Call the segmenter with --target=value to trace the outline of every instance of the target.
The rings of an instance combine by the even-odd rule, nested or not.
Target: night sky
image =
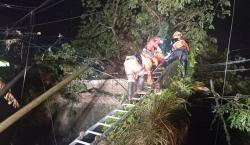
[[[238,55],[246,58],[250,59],[250,20],[250,0],[236,0],[234,22],[231,40],[230,50],[242,49],[242,50],[230,52],[230,56]],[[52,7],[38,13],[34,15],[34,24],[38,24],[57,20],[62,19],[75,17],[81,15],[84,11],[81,6],[81,0],[51,0],[42,10],[47,7],[59,2],[58,4]],[[32,9],[22,7],[8,8],[3,4],[15,5],[29,7],[36,7],[47,0],[0,0],[0,32],[1,34],[5,31],[6,27],[10,27],[17,21],[21,18],[25,16]],[[56,40],[59,33],[61,33],[64,37],[64,41],[69,41],[74,39],[74,37],[77,33],[77,28],[80,23],[80,18],[72,20],[39,26],[34,27],[34,32],[42,31],[42,36],[39,38],[42,43],[46,43],[51,44]],[[222,51],[226,50],[228,46],[229,36],[230,31],[231,17],[221,20],[216,19],[214,23],[216,28],[217,29],[211,33],[218,38],[218,42],[219,46]],[[18,29],[24,32],[30,31],[30,28],[26,26],[30,25],[29,16],[26,20],[21,23],[16,24],[15,27],[22,27]],[[2,36],[0,39],[3,39]]]
[[[239,51],[233,51],[231,55],[241,55],[247,57],[250,51],[249,44],[250,46],[250,17],[250,13],[249,2],[246,0],[236,0],[234,22],[231,40],[230,50],[243,49]],[[50,8],[38,13],[34,17],[34,24],[38,24],[55,20],[69,18],[81,15],[84,11],[81,7],[81,0],[51,0],[45,7],[58,3],[58,4]],[[30,7],[36,7],[47,0],[0,0],[0,19],[1,17],[0,26],[1,33],[6,27],[15,22],[21,18],[30,11],[19,10],[11,8],[7,8],[2,5],[4,4],[17,5],[21,6]],[[42,33],[41,39],[43,39],[49,42],[53,42],[56,38],[59,32],[60,33],[65,36],[65,40],[72,40],[75,35],[77,31],[77,27],[80,22],[80,18],[72,20],[50,24],[47,25],[37,26],[34,28],[34,32],[41,31]],[[221,49],[225,49],[228,45],[229,35],[230,29],[231,17],[226,18],[228,19],[222,20],[215,20],[216,31],[212,32],[219,40],[219,45]],[[27,28],[21,28],[25,31],[30,31],[27,27],[30,23],[29,18],[21,23],[17,23],[16,27],[25,26]]]
[[[81,0],[51,0],[48,4],[37,11],[34,16],[34,25],[53,21],[61,19],[71,18],[73,17],[80,16],[83,12],[81,6]],[[76,18],[76,19],[55,23],[39,26],[34,26],[34,32],[43,32],[40,38],[45,40],[50,43],[57,39],[56,37],[60,32],[64,36],[65,40],[72,40],[77,32],[77,27],[80,22],[80,18]],[[0,19],[1,17],[0,25],[0,29],[2,33],[6,26],[11,27],[13,23],[14,23],[31,11],[29,9],[19,10],[15,8],[17,7],[11,8],[7,8],[2,5],[0,8]],[[0,5],[5,4],[22,6],[29,7],[37,7],[47,0],[7,0],[5,1],[1,0]],[[22,27],[18,29],[25,32],[30,31],[29,24],[30,26],[30,17],[27,17],[25,20],[15,25],[15,27]],[[52,7],[49,6],[55,5]],[[51,8],[45,8],[49,7]]]

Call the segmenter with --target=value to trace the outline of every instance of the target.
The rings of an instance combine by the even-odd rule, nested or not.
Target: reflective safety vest
[[[145,48],[144,47],[141,53],[141,56],[144,57],[152,59],[154,56],[154,52],[149,50]]]
[[[172,49],[174,50],[179,49],[183,49],[184,48],[188,50],[188,52],[190,48],[189,47],[187,43],[184,39],[180,39],[178,40],[172,44]]]

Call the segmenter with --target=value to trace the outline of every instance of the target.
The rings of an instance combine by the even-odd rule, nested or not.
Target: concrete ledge
[[[93,89],[93,88],[102,90],[103,91],[113,94],[126,94],[127,92],[127,80],[125,79],[109,79],[105,80],[84,80],[84,84],[86,85],[87,89]]]

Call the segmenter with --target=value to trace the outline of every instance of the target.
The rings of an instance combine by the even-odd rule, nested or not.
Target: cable
[[[29,11],[29,10],[21,8],[17,8],[7,5],[2,5],[0,4],[1,7],[6,8],[18,10],[23,11]]]
[[[230,51],[233,52],[244,50],[250,50],[250,48],[239,48],[241,49],[236,49]]]
[[[100,13],[101,12],[94,12],[96,13],[84,14],[72,17],[61,19],[56,20],[52,21],[45,22],[43,23],[35,24],[33,25],[34,27],[37,26],[47,25],[48,24],[61,22],[69,20],[78,19],[76,18],[81,18],[92,15]]]
[[[229,61],[227,61],[227,65],[235,64],[240,63],[249,62],[250,60],[250,59],[243,59],[243,60]],[[222,63],[218,63],[210,64],[207,64],[211,66],[222,65],[226,65],[226,62]]]
[[[233,7],[232,19],[231,20],[230,32],[228,45],[226,57],[226,61],[225,70],[223,84],[222,96],[224,96],[226,83],[227,71],[228,67],[228,63],[230,48],[232,33],[233,25],[234,21],[235,7],[235,0],[234,0]]]
[[[95,68],[93,68],[94,70],[101,73],[111,77],[114,78],[114,79],[123,89],[127,91],[127,89],[118,81],[117,80],[118,78],[114,76],[102,71]],[[59,39],[51,45],[50,48],[54,46],[52,45],[55,45],[59,40]],[[78,55],[76,55],[74,56],[79,58],[86,59]],[[30,44],[34,45],[39,46],[37,45],[32,43]],[[45,50],[45,49],[37,47],[40,49]]]
[[[49,24],[54,23],[65,21],[75,19],[82,17],[82,15],[78,16],[77,16],[69,18],[61,19],[48,22],[46,22],[38,24],[32,25],[35,26],[40,26]]]
[[[0,5],[3,5],[11,7],[17,7],[19,8],[32,9],[36,7],[23,6],[10,4],[2,3],[0,3]]]
[[[30,49],[30,45],[32,37],[31,35],[30,37],[29,39],[28,50],[26,58],[25,66],[25,70],[23,78],[22,88],[21,93],[21,99],[23,97],[24,89],[26,78],[28,64],[29,56]],[[31,11],[30,20],[31,26],[34,22],[34,13],[32,12]],[[31,27],[31,34],[33,33],[33,28],[35,27]]]
[[[227,70],[227,72],[231,72],[244,71],[249,71],[250,69],[250,68],[246,68],[246,70],[244,67],[243,69],[239,69]],[[212,71],[215,72],[226,72],[224,71]]]
[[[94,12],[96,13],[84,14],[77,16],[67,18],[55,20],[53,21],[43,22],[45,23],[34,24],[33,27],[45,25],[55,23],[66,21],[75,19],[80,18],[82,18],[86,16],[93,15],[101,12]],[[14,27],[17,29],[26,28],[30,26],[26,26],[24,27]],[[13,26],[12,28],[14,28]]]
[[[107,73],[99,70],[95,68],[92,68],[96,71],[99,72],[114,78],[114,79],[124,90],[129,91],[118,81],[117,80],[118,78]]]
[[[65,0],[61,0],[49,6],[39,10],[40,11],[35,12],[38,13],[39,13],[50,8],[55,6],[63,2]]]
[[[18,20],[13,24],[11,28],[14,28],[12,27],[17,26],[15,25],[22,21],[27,17],[32,14],[34,14],[34,12],[42,7],[47,4],[50,0],[47,0],[40,5],[32,10],[24,16]]]
[[[235,0],[234,0],[233,7],[233,12],[231,22],[230,32],[228,45],[227,49],[226,58],[226,63],[224,73],[223,87],[222,94],[222,99],[223,97],[225,92],[226,80],[227,75],[228,63],[230,48],[231,40],[233,25],[234,20],[235,8]],[[220,128],[220,124],[217,125],[216,136],[215,141],[215,145],[217,144],[217,140],[218,134]],[[230,145],[230,139],[231,138],[227,139],[229,145]],[[221,104],[219,105],[222,105],[222,101],[220,101]],[[227,130],[224,131],[227,132]],[[224,122],[224,119],[223,120]]]

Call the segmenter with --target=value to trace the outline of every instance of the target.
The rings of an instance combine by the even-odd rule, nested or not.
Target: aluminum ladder
[[[98,142],[97,138],[100,137],[106,137],[118,124],[120,122],[124,120],[125,120],[137,103],[141,102],[152,90],[152,89],[145,93],[135,94],[137,95],[131,99],[133,100],[129,103],[123,103],[119,108],[115,109],[110,112],[96,123],[89,128],[84,132],[80,133],[80,134],[76,139],[72,141],[69,145],[93,145],[93,144]],[[162,73],[161,71],[153,71],[152,75],[155,82],[158,82],[160,77],[161,77]]]

